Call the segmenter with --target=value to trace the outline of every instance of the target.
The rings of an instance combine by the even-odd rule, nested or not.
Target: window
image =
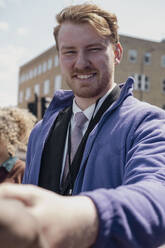
[[[33,77],[33,70],[30,70],[29,74],[29,78],[32,79]]]
[[[162,55],[161,60],[161,66],[164,67],[165,67],[165,55]]]
[[[147,76],[143,74],[142,75],[140,74],[134,74],[135,81],[134,86],[134,88],[135,90],[139,90],[143,91],[148,92],[149,90],[150,85],[148,76]]]
[[[39,84],[35,84],[34,89],[34,93],[39,96],[40,92],[40,85]]]
[[[37,67],[35,67],[33,71],[33,76],[36,77],[37,75]]]
[[[22,82],[21,79],[21,75],[19,75],[19,84],[23,83]]]
[[[49,92],[50,84],[50,80],[45,80],[44,85],[43,91],[44,95],[48,94]]]
[[[20,91],[19,94],[19,103],[22,103],[23,101],[23,91]]]
[[[25,76],[25,80],[28,81],[29,79],[29,73],[26,73]]]
[[[30,98],[31,94],[31,89],[29,88],[27,88],[26,91],[25,99],[28,100]]]
[[[48,69],[49,71],[52,67],[52,59],[49,59],[48,62]]]
[[[58,65],[58,56],[56,55],[54,59],[54,66],[57,67]]]
[[[162,83],[162,92],[165,93],[165,78]]]
[[[39,65],[38,66],[38,74],[39,76],[42,72],[42,68],[41,64]]]
[[[132,75],[134,78],[134,86],[133,84],[134,90],[139,90],[140,87],[141,89],[141,79],[138,74],[134,73],[136,74]]]
[[[54,79],[54,91],[61,89],[61,75],[57,75]]]
[[[145,53],[144,58],[144,63],[147,64],[151,64],[151,53],[147,53],[149,52]]]
[[[44,74],[47,70],[47,62],[45,62],[43,63],[43,67],[42,70],[43,68],[43,72]]]
[[[25,80],[25,74],[22,74],[20,78],[20,83],[24,82]]]
[[[138,75],[137,79],[138,79],[137,83],[137,87],[138,89],[142,89],[142,76],[140,75]]]
[[[131,63],[135,63],[137,59],[137,51],[132,49],[128,51],[128,56],[129,60]]]
[[[148,90],[149,92],[150,83],[149,85],[149,80],[148,76],[144,76],[144,89],[143,90],[147,92]]]

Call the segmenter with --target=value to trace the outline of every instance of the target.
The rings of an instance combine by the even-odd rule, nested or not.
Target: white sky
[[[80,3],[85,1],[75,0],[0,0],[0,106],[16,105],[17,101],[18,77],[18,73],[19,67],[41,53],[46,50],[54,44],[53,33],[53,28],[55,25],[55,15],[64,7],[71,4]],[[92,2],[98,4],[105,9],[110,11],[116,13],[119,23],[119,33],[131,36],[157,41],[161,41],[165,36],[165,0],[93,0]]]

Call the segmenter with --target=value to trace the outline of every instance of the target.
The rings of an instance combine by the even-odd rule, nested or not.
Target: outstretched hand
[[[92,201],[86,196],[82,196],[64,197],[44,189],[40,188],[36,186],[26,185],[15,185],[5,184],[0,187],[0,197],[4,197],[6,199],[14,199],[21,202],[26,210],[37,222],[38,227],[41,229],[41,236],[43,236],[48,243],[48,247],[52,248],[79,247],[83,248],[92,246],[91,245],[95,242],[98,230],[98,219],[96,210],[94,205]]]
[[[48,248],[48,245],[46,241],[43,237],[39,227],[37,219],[28,212],[22,203],[16,200],[10,199],[8,199],[0,197],[0,246],[4,248]]]

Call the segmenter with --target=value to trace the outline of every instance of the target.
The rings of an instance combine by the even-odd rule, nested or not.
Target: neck
[[[96,102],[98,98],[96,99],[90,98],[92,99],[88,99],[75,96],[75,101],[79,108],[83,111],[93,104],[96,103]]]
[[[76,103],[81,110],[83,111],[93,104],[97,102],[97,100],[103,97],[110,89],[109,88],[107,89],[99,95],[95,97],[91,98],[86,98],[80,97],[76,95],[75,94],[75,99]],[[113,84],[111,88],[113,88],[114,84]]]

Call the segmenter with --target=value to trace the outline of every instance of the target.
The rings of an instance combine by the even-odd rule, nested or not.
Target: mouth
[[[91,79],[96,76],[96,73],[92,73],[88,74],[77,74],[73,75],[73,79],[74,78],[81,80],[86,80]]]

